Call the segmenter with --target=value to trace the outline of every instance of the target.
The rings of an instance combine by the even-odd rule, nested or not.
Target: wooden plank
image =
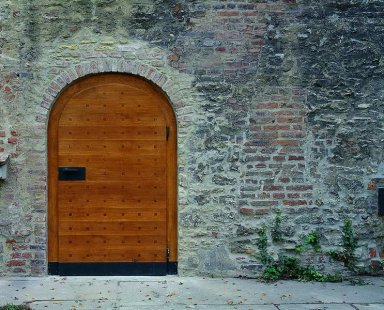
[[[129,235],[133,236],[142,235],[149,235],[158,234],[159,236],[166,235],[166,222],[162,221],[155,221],[141,222],[129,221],[117,223],[118,222],[102,223],[96,221],[92,222],[70,221],[59,221],[59,229],[60,231],[59,236],[66,235],[101,235],[99,234],[108,235]]]
[[[107,153],[102,154],[76,155],[58,155],[58,166],[87,166],[88,164],[92,164],[92,166],[97,168],[104,167],[108,164],[113,163],[118,166],[124,167],[136,164],[150,166],[160,167],[160,166],[164,167],[166,159],[165,153],[161,154],[154,154],[146,155],[146,154],[138,156],[135,154],[128,154],[125,156],[114,156]]]
[[[160,116],[163,116],[161,108],[153,98],[145,96],[146,97],[135,97],[127,98],[119,97],[113,98],[112,95],[107,95],[94,98],[84,99],[80,99],[70,98],[70,104],[66,106],[64,113],[66,114],[87,113],[91,114],[106,113],[111,110],[114,114],[125,113],[134,110],[138,113],[144,113],[142,114],[153,113]]]
[[[92,196],[96,198],[101,198],[109,194],[109,197],[128,198],[133,196],[138,193],[141,198],[141,191],[145,192],[148,198],[148,190],[158,193],[158,197],[165,197],[165,193],[163,190],[166,188],[161,179],[150,178],[146,179],[143,178],[137,181],[134,179],[129,179],[121,181],[112,181],[106,182],[102,181],[96,182],[98,181],[59,181],[58,186],[62,197],[69,197],[74,196],[69,193],[73,190],[76,192],[85,193],[89,193],[90,198]]]
[[[137,248],[131,249],[101,249],[89,246],[91,247],[77,249],[65,248],[60,248],[60,252],[61,262],[166,262],[166,251],[158,249],[150,250],[152,249],[144,249],[139,252]]]
[[[147,140],[140,141],[118,140],[103,140],[84,140],[79,143],[75,140],[69,140],[59,141],[58,150],[59,155],[86,155],[90,154],[94,155],[107,153],[114,157],[118,155],[125,156],[135,152],[138,156],[147,155],[164,154],[166,146],[165,141]]]
[[[75,247],[83,247],[88,244],[92,244],[92,246],[100,246],[102,247],[107,246],[116,248],[119,247],[129,248],[133,246],[156,246],[164,250],[166,246],[166,240],[165,236],[153,235],[128,236],[124,235],[112,235],[108,236],[102,235],[88,235],[76,236],[70,235],[72,236],[60,236],[60,242],[62,246]]]
[[[60,207],[59,213],[60,221],[91,221],[106,222],[145,221],[166,221],[166,208],[160,209],[159,210],[154,208],[150,209],[132,208],[109,208],[95,207],[89,208],[82,206],[74,206],[76,205],[68,206],[69,205]]]
[[[77,125],[95,127],[123,126],[141,125],[148,126],[158,126],[164,124],[164,120],[162,116],[157,113],[153,113],[153,111],[146,112],[142,112],[138,113],[134,111],[128,111],[130,112],[118,113],[88,113],[84,112],[72,113],[66,113],[61,116],[60,121],[60,127],[64,127]]]
[[[166,140],[166,130],[164,126],[126,126],[92,127],[87,125],[85,126],[70,126],[63,127],[59,126],[59,140],[78,140],[80,144],[82,140],[134,140]]]

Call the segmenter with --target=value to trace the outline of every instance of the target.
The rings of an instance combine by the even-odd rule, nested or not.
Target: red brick
[[[296,198],[300,198],[300,194],[298,193],[288,193],[288,198],[294,198],[292,199]]]
[[[302,123],[304,122],[304,118],[302,117],[279,117],[278,119],[277,117],[277,122],[280,123]]]
[[[7,262],[6,265],[6,266],[10,267],[19,266],[24,266],[26,264],[25,261],[15,260],[11,260]]]
[[[269,185],[264,185],[263,190],[268,191],[279,191],[283,190],[283,186]]]
[[[229,17],[234,16],[239,16],[240,14],[240,12],[238,11],[222,11],[217,14],[220,16],[225,16]]]
[[[7,85],[4,89],[4,92],[8,94],[12,93],[12,88],[8,86]]]
[[[245,159],[247,159],[247,161],[260,161],[262,162],[270,160],[270,157],[264,156],[249,156]]]
[[[226,50],[226,48],[224,47],[218,47],[217,46],[216,51],[221,52],[225,52]]]
[[[254,206],[274,206],[278,205],[278,201],[254,201],[250,203]]]
[[[368,188],[366,189],[371,190],[376,190],[377,189],[377,185],[374,183],[372,182],[368,184]]]
[[[258,198],[262,199],[266,199],[270,198],[271,195],[269,193],[263,192],[259,194],[258,193]]]
[[[289,155],[288,160],[293,161],[300,161],[305,159],[304,156],[290,156]]]
[[[298,146],[300,145],[299,141],[295,140],[274,140],[276,141],[272,141],[272,145],[291,146]]]
[[[273,159],[275,161],[285,161],[286,159],[286,157],[284,156],[274,156]]]
[[[295,114],[294,112],[285,110],[281,110],[279,111],[275,111],[273,114],[277,116],[291,116]]]
[[[250,135],[251,140],[253,138],[259,139],[258,138],[270,139],[274,139],[278,138],[278,132],[270,131],[261,131],[259,132],[255,132]]]
[[[0,131],[0,137],[5,137],[5,131]]]
[[[307,205],[307,201],[303,200],[285,200],[284,199],[283,204],[288,206],[292,206]]]
[[[288,138],[301,138],[305,137],[305,133],[302,131],[288,131],[284,132],[281,132],[281,137]]]
[[[257,16],[260,14],[256,11],[247,11],[242,13],[243,16],[248,16],[246,17],[251,16]]]
[[[17,131],[13,130],[11,132],[12,137],[13,136],[18,136],[18,135]]]
[[[254,209],[250,208],[243,207],[241,208],[240,209],[240,213],[242,214],[249,215],[253,215],[254,213]]]
[[[264,215],[269,213],[270,211],[269,209],[265,208],[258,208],[254,210],[254,214],[257,215]]]
[[[377,252],[376,248],[370,248],[368,249],[369,253],[369,256],[372,258],[376,258],[377,256]]]
[[[272,102],[264,102],[266,103],[261,103],[256,106],[260,109],[277,109],[279,107],[278,103]]]
[[[179,59],[179,55],[174,54],[169,56],[168,55],[168,60],[175,62],[177,62]]]
[[[311,185],[295,185],[291,186],[287,186],[286,189],[288,190],[299,191],[303,191],[312,190],[313,188],[313,186]]]
[[[274,193],[273,196],[273,198],[277,199],[281,199],[285,198],[285,194],[283,193]]]
[[[283,183],[287,183],[290,182],[290,178],[280,178],[279,181]]]
[[[256,45],[260,45],[260,46],[265,44],[265,41],[263,39],[259,39],[251,42],[253,43],[251,44]]]
[[[12,144],[16,144],[17,142],[17,138],[8,138],[8,143]]]

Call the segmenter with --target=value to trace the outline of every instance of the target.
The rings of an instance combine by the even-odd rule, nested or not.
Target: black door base
[[[73,276],[152,276],[173,275],[177,275],[177,262],[153,263],[122,263],[118,262],[96,263],[66,263],[48,262],[48,275]]]

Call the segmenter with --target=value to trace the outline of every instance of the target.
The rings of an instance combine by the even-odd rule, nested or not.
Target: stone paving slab
[[[67,301],[56,300],[54,301],[36,301],[29,304],[33,310],[99,310],[97,309],[104,310],[109,309],[113,310],[116,309],[120,309],[117,304],[116,301],[104,300],[97,301],[93,300],[79,300],[73,301],[75,300]]]
[[[352,305],[340,304],[291,304],[289,305],[279,305],[276,307],[280,310],[357,310]]]
[[[20,304],[25,302],[31,304],[33,309],[91,309],[219,309],[296,310],[384,310],[384,278],[363,278],[367,285],[353,286],[349,282],[337,283],[320,283],[289,281],[279,281],[275,283],[265,283],[249,279],[211,279],[169,276],[165,277],[66,277],[22,278],[0,278],[0,305],[8,303]]]
[[[383,310],[384,308],[384,304],[356,304],[352,305],[357,309],[355,310]],[[384,292],[383,293],[384,295]]]
[[[229,309],[234,310],[238,309],[239,310],[278,310],[278,308],[273,305],[164,305],[156,308],[156,310],[178,310],[185,309],[208,310],[215,309],[220,310],[225,310]],[[119,310],[154,310],[154,308],[150,306],[130,306],[126,307],[120,307]]]

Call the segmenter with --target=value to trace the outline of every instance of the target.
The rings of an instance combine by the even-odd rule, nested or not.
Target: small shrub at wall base
[[[297,258],[292,256],[284,256],[280,256],[278,261],[273,264],[266,267],[261,276],[262,279],[270,281],[275,281],[279,279],[295,279],[303,281],[333,282],[341,282],[343,279],[341,275],[337,274],[331,274],[323,275],[312,266],[300,266]]]
[[[18,305],[8,304],[4,306],[0,306],[0,310],[31,310],[33,309],[26,305]]]

